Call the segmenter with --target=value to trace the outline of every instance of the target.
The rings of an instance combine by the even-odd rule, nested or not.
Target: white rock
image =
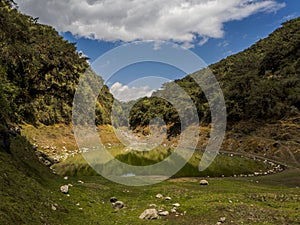
[[[201,185],[209,185],[209,184],[207,180],[202,180],[198,183]]]
[[[220,217],[219,222],[224,223],[226,221],[226,217]]]
[[[115,209],[120,209],[124,208],[125,205],[124,202],[120,201],[116,201],[115,203],[112,203],[112,207]]]
[[[53,205],[51,205],[52,210],[56,211],[58,209]]]
[[[68,180],[68,176],[66,176],[65,175],[64,180]]]
[[[176,213],[176,211],[177,213],[176,208],[172,208],[174,209],[171,209],[171,213]]]
[[[69,190],[69,186],[68,185],[64,185],[60,187],[60,191],[65,194],[68,194]]]
[[[156,198],[163,198],[163,195],[159,193],[159,194],[156,195]]]
[[[181,205],[178,203],[174,203],[173,206],[175,207],[179,207]]]
[[[169,214],[169,212],[167,211],[164,211],[157,213],[161,216],[168,216]]]
[[[171,200],[171,197],[165,197],[165,200]]]
[[[151,220],[159,218],[158,217],[158,213],[156,209],[147,209],[138,217],[141,219]]]

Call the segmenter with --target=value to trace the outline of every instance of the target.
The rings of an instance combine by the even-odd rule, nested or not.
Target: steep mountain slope
[[[248,49],[242,52],[227,58],[209,67],[219,82],[224,94],[229,122],[245,120],[276,120],[299,112],[300,106],[300,21],[300,17],[285,23],[268,37],[258,42]],[[198,111],[199,117],[204,124],[210,121],[210,116],[209,109],[205,95],[199,86],[195,82],[191,76],[186,77],[174,82],[179,85],[190,95],[196,106]],[[139,125],[138,121],[145,123],[155,115],[150,111],[156,112],[151,107],[147,108],[141,109],[142,102],[156,101],[154,97],[142,99],[140,103],[135,105],[131,114],[130,124],[134,129]],[[167,110],[165,104],[160,111],[169,111],[170,117],[177,118],[170,106]],[[172,88],[173,83],[168,83],[164,85],[164,90],[158,92],[167,91]],[[202,76],[205,71],[199,71],[192,75]],[[146,117],[141,117],[139,112],[144,109]]]
[[[75,44],[66,42],[52,27],[39,24],[36,19],[19,13],[16,6],[12,0],[0,0],[0,200],[0,224],[65,224],[65,217],[69,211],[79,210],[74,203],[67,200],[67,195],[61,194],[59,187],[67,183],[62,178],[56,175],[47,167],[41,163],[37,156],[38,152],[27,139],[19,134],[19,130],[15,131],[14,126],[25,123],[35,125],[52,125],[58,123],[69,124],[71,120],[71,113],[74,94],[79,80],[88,68],[87,59],[76,52]],[[105,85],[98,99],[96,110],[96,123],[101,124],[109,123],[109,113],[113,98]],[[56,130],[55,134],[62,136]],[[92,72],[90,76],[97,76]],[[64,199],[64,203],[59,203]],[[101,82],[101,78],[97,77]]]
[[[2,124],[12,122],[25,122],[33,124],[42,123],[48,125],[59,123],[70,123],[73,98],[79,79],[89,66],[86,58],[76,51],[75,44],[66,42],[52,27],[39,24],[36,19],[19,13],[12,0],[0,0],[0,56],[0,118]],[[105,89],[99,97],[97,112],[98,117],[96,121],[100,124],[108,122],[109,108],[113,100],[112,96],[109,92],[107,87],[103,87]]]
[[[282,27],[244,51],[229,57],[209,67],[216,77],[223,91],[226,104],[228,126],[225,139],[221,149],[223,151],[237,152],[241,154],[259,155],[264,158],[273,159],[292,166],[300,167],[300,138],[299,134],[300,124],[300,31],[300,17],[284,23]],[[152,118],[157,116],[163,118],[167,111],[168,117],[167,124],[169,137],[175,142],[180,131],[180,122],[175,110],[172,106],[164,104],[156,104],[157,100],[156,96],[164,92],[173,92],[174,82],[164,84],[164,89],[154,93],[152,97],[142,99],[134,105],[131,112],[130,124],[133,130],[141,130],[140,123],[144,129]],[[201,132],[198,148],[204,150],[209,136],[210,126],[210,112],[208,103],[202,90],[195,82],[190,75],[182,79],[174,81],[177,85],[181,86],[189,95],[196,106],[202,127],[206,127],[207,132]],[[193,76],[202,76],[206,71],[197,71]],[[178,99],[185,97],[178,95]],[[146,105],[150,107],[142,107]]]

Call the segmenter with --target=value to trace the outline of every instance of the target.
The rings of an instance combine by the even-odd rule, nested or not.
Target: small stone
[[[118,201],[116,197],[111,197],[110,200],[111,203],[114,203]]]
[[[220,217],[219,222],[224,223],[226,221],[226,217]]]
[[[68,184],[69,187],[73,187],[73,185],[72,184]]]
[[[160,194],[155,195],[157,196],[155,197],[160,199],[163,198],[163,195],[159,193]]]
[[[78,180],[78,184],[79,183],[83,184],[84,182],[80,180]]]
[[[64,185],[60,187],[60,191],[65,194],[68,194],[69,190],[69,186],[68,185]]]
[[[169,212],[167,211],[164,211],[157,213],[161,216],[168,216],[169,214]]]
[[[49,167],[53,164],[48,160],[44,160],[44,165],[48,167]]]
[[[177,213],[176,208],[172,208],[174,209],[171,209],[171,213],[176,213],[176,211]]]
[[[174,203],[173,206],[175,207],[179,207],[181,205],[178,203]]]
[[[68,176],[66,176],[65,175],[64,180],[68,180]]]
[[[199,184],[202,185],[209,185],[208,181],[206,180],[201,180]]]
[[[172,197],[165,197],[165,201],[166,199],[167,201],[172,199],[170,198]]]
[[[155,204],[149,204],[149,207],[157,207],[157,205]]]
[[[151,220],[159,218],[158,217],[158,213],[156,209],[147,209],[138,217],[141,219]]]
[[[120,209],[124,208],[125,205],[124,204],[122,201],[117,201],[114,203],[112,203],[112,207],[115,209]]]
[[[80,203],[77,203],[76,206],[80,206]]]
[[[57,209],[55,205],[53,204],[52,203],[51,208],[52,210],[56,211]]]

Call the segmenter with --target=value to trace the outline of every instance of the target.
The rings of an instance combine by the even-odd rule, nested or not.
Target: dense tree
[[[231,56],[209,67],[218,80],[223,91],[226,103],[228,119],[230,121],[248,120],[252,119],[259,120],[272,120],[281,118],[290,114],[291,109],[300,110],[300,18],[298,18],[284,23],[282,27],[278,29],[268,37],[258,42],[249,48],[242,52]],[[197,108],[198,114],[202,123],[206,123],[210,121],[210,113],[208,104],[204,93],[190,75],[182,79],[173,81],[178,85],[184,89],[190,96]],[[167,107],[164,111],[168,114],[167,118],[172,118],[175,111],[171,105],[153,103],[159,101],[153,97],[149,98],[141,99],[132,113],[131,126],[134,127],[146,120],[145,117],[149,118],[154,115],[148,113],[141,115],[137,119],[135,114],[141,111],[146,103],[150,106],[163,109]],[[164,89],[157,92],[166,92],[171,89],[172,83],[164,84]],[[202,70],[192,75],[194,76],[201,76]],[[171,124],[170,119],[165,121]],[[146,109],[151,113],[152,109]],[[178,98],[182,97],[178,94]]]
[[[23,121],[35,124],[40,123],[48,124],[61,123],[67,123],[71,122],[71,116],[72,104],[75,91],[80,78],[86,71],[89,66],[86,58],[76,51],[75,43],[69,43],[60,36],[52,27],[39,24],[37,20],[29,16],[19,13],[17,7],[13,1],[9,0],[0,0],[0,76],[1,84],[0,89],[1,103],[0,116],[11,122],[21,122]],[[97,116],[96,121],[99,123],[109,123],[109,108],[113,98],[105,86],[97,104]]]

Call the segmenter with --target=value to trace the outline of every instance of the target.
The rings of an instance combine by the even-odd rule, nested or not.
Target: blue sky
[[[294,0],[287,0],[283,1],[276,1],[287,5],[276,12],[266,13],[268,12],[260,12],[238,21],[231,21],[227,23],[224,23],[224,29],[225,33],[223,38],[211,38],[203,46],[197,46],[196,47],[189,49],[199,55],[208,65],[217,62],[225,57],[241,51],[249,47],[259,40],[266,37],[277,28],[281,26],[282,22],[295,18],[300,16],[300,1]],[[70,32],[61,32],[60,34],[66,39],[72,42],[76,42],[77,48],[90,58],[91,63],[92,62],[106,52],[124,43],[120,41],[112,42],[94,40],[87,38],[78,38],[78,36],[74,35]]]
[[[71,0],[67,2],[56,0],[51,1],[41,0],[17,0],[20,11],[38,18],[40,22],[54,26],[64,38],[72,42],[76,42],[77,49],[90,58],[90,63],[94,62],[98,57],[123,44],[137,40],[155,40],[172,41],[188,48],[200,57],[209,65],[237,52],[244,50],[260,39],[264,38],[287,20],[300,16],[300,1],[296,0],[195,0],[154,1],[136,0],[131,1],[121,0]],[[139,95],[139,87],[130,87],[129,83],[142,77],[159,76],[172,80],[183,77],[185,73],[171,66],[151,62],[127,66],[106,83],[111,86],[116,85],[120,91],[113,94],[123,96],[125,101],[132,91]],[[141,93],[149,95],[154,86],[145,84],[141,89]],[[155,88],[161,87],[159,81]]]

